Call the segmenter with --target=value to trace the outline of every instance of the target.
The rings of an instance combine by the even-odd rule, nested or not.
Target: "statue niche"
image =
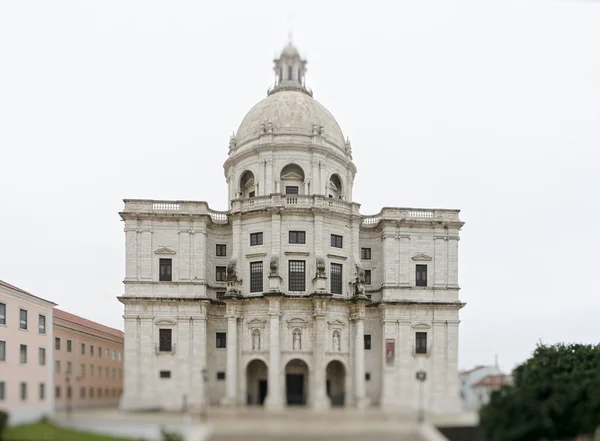
[[[261,338],[259,329],[254,329],[252,332],[252,350],[255,351],[260,351],[260,342]]]
[[[333,333],[333,351],[341,351],[341,341],[340,332],[339,330],[335,330]]]
[[[302,348],[302,340],[301,342],[302,336],[302,332],[299,328],[295,328],[293,331],[292,336],[292,349],[295,350],[301,350]]]

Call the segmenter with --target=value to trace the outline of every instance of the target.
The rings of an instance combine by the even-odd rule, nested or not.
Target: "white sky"
[[[600,293],[594,277],[600,273],[600,175],[600,2],[547,0],[343,2],[277,1],[270,2],[42,1],[0,1],[0,278],[58,303],[63,309],[122,329],[122,305],[114,298],[123,292],[125,236],[118,212],[124,198],[207,200],[214,209],[227,209],[226,188],[222,167],[227,155],[229,137],[249,109],[264,96],[273,79],[272,58],[284,47],[291,26],[295,43],[309,61],[307,82],[319,100],[333,113],[352,143],[358,173],[353,193],[364,214],[374,214],[383,206],[461,208],[464,225],[460,245],[461,299],[468,303],[461,313],[460,367],[493,362],[496,353],[504,370],[527,358],[538,340],[598,342]]]

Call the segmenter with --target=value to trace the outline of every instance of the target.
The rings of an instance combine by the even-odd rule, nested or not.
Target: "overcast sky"
[[[131,1],[0,1],[0,278],[58,304],[61,309],[122,329],[122,306],[115,298],[123,293],[125,234],[118,214],[124,198],[205,200],[215,209],[227,209],[226,188],[222,165],[227,155],[229,137],[253,104],[262,99],[273,79],[272,60],[286,43],[291,28],[295,45],[309,60],[307,82],[317,99],[332,112],[351,142],[358,171],[353,195],[363,214],[375,214],[382,206],[460,208],[465,225],[461,233],[459,278],[466,307],[461,311],[460,368],[492,362],[496,353],[504,370],[527,359],[538,340],[598,342],[600,301],[597,277],[600,273],[600,1],[507,0],[367,2],[282,1],[265,2]]]

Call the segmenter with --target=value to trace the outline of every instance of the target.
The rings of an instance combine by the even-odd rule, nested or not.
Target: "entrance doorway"
[[[261,360],[255,359],[248,364],[246,369],[247,387],[247,405],[263,405],[268,391],[268,385],[267,380],[268,372],[266,364]]]
[[[305,362],[299,359],[295,359],[288,362],[285,369],[286,379],[286,399],[288,405],[306,405],[307,400],[308,380],[308,368]]]
[[[327,394],[331,401],[331,405],[339,407],[345,405],[345,385],[346,377],[344,365],[340,361],[334,360],[327,365],[326,372],[326,378]]]

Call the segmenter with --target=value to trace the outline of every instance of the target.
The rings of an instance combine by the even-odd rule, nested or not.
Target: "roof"
[[[511,379],[511,375],[502,374],[497,375],[489,375],[483,378],[479,381],[472,386],[474,387],[499,387],[509,383]]]
[[[468,375],[476,371],[484,368],[488,366],[480,365],[468,370],[459,372],[459,375]]]
[[[34,295],[22,289],[8,283],[2,280],[0,280],[0,286],[3,287],[16,291],[22,294],[24,294],[38,300],[49,303],[55,306],[57,304],[53,302]]]
[[[105,333],[113,336],[119,338],[124,338],[124,333],[121,331],[84,318],[58,309],[54,309],[54,318],[61,319],[96,331]]]

